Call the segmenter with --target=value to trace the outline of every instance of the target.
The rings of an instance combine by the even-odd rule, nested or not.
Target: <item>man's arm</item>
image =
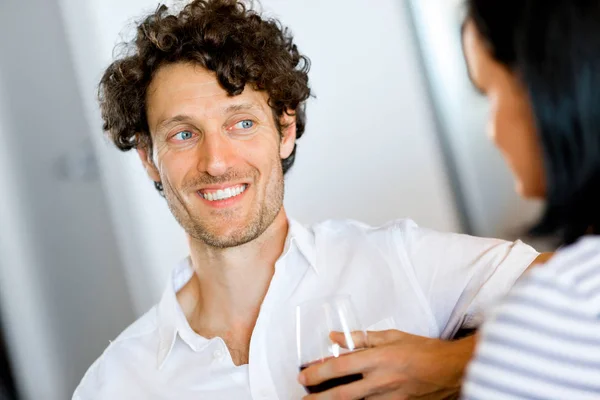
[[[362,374],[364,379],[317,394],[310,395],[306,399],[321,400],[336,398],[360,399],[375,395],[390,395],[407,398],[420,397],[432,399],[444,399],[453,398],[459,393],[466,367],[473,354],[478,335],[473,329],[465,336],[451,341],[417,336],[395,330],[368,333],[368,349],[332,359],[304,370],[298,380],[304,385],[312,386],[334,378],[355,374]],[[453,304],[460,297],[467,303],[457,308],[467,310],[469,299],[481,294],[481,285],[499,283],[505,288],[484,290],[484,298],[491,300],[500,297],[528,267],[545,262],[552,254],[538,254],[533,249],[518,242],[512,243],[498,240],[476,238],[463,235],[445,234],[419,229],[413,223],[400,229],[399,249],[406,252],[407,259],[425,288],[431,288],[425,294],[429,299]],[[456,288],[455,299],[441,298],[440,294]],[[438,309],[433,306],[434,313],[442,317],[443,324],[448,324],[447,316],[434,312]],[[472,296],[460,296],[465,287],[472,292]],[[498,278],[489,279],[499,270]],[[463,314],[456,319],[465,320]]]
[[[534,267],[546,264],[554,255],[554,253],[548,252],[546,253],[541,253],[529,266],[525,272],[527,272]],[[460,328],[453,338],[455,340],[462,339],[473,335],[477,332],[478,328]]]

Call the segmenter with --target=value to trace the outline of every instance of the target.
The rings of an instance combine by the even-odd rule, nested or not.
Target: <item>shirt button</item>
[[[224,357],[223,351],[221,350],[215,350],[213,354],[213,358],[217,360],[222,360]]]

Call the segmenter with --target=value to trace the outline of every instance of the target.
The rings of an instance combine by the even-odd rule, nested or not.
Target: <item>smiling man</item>
[[[283,178],[281,160],[289,158],[295,146],[296,128],[292,109],[282,109],[277,123],[265,92],[242,87],[240,95],[232,96],[221,87],[213,72],[193,63],[180,62],[162,65],[155,73],[148,88],[146,109],[148,129],[152,134],[153,148],[139,147],[138,151],[150,177],[161,185],[172,213],[191,238],[202,244],[203,254],[208,250],[215,256],[222,253],[211,249],[224,249],[240,246],[259,238],[269,228],[286,230],[286,217],[282,208],[283,196]],[[301,97],[297,101],[302,101],[309,91],[306,86],[300,93],[291,93]]]
[[[305,131],[304,105],[311,92],[308,85],[308,60],[299,53],[290,35],[277,21],[265,19],[236,0],[196,0],[174,15],[163,5],[141,22],[127,54],[110,65],[100,83],[100,100],[105,129],[120,150],[136,149],[150,177],[188,236],[190,255],[175,267],[160,303],[123,332],[87,372],[73,398],[77,400],[160,399],[298,399],[306,394],[299,382],[295,342],[295,306],[303,301],[332,294],[350,293],[363,325],[374,331],[389,329],[395,344],[402,330],[408,346],[393,348],[396,357],[405,357],[410,370],[402,376],[406,394],[455,393],[472,350],[473,338],[449,342],[459,329],[477,327],[485,311],[512,286],[539,254],[525,244],[436,232],[417,227],[411,220],[396,220],[376,229],[353,221],[327,221],[307,228],[289,218],[283,208],[284,176],[294,162],[297,140]],[[365,379],[334,390],[344,390],[345,398],[362,398],[361,386],[373,388],[372,382],[386,383],[366,370],[358,370]],[[341,365],[337,370],[308,370],[300,379],[320,379],[350,367]]]

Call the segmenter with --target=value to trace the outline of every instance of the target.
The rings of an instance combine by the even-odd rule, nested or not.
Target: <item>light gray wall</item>
[[[331,218],[352,218],[378,225],[394,218],[411,217],[421,225],[436,229],[456,231],[461,229],[436,134],[423,75],[418,61],[416,44],[409,26],[409,15],[399,0],[367,0],[306,0],[300,1],[268,0],[262,2],[268,14],[280,17],[295,33],[299,48],[312,59],[311,82],[316,98],[308,102],[307,134],[299,142],[297,164],[290,172],[287,189],[287,206],[290,213],[302,221],[311,222]]]
[[[103,187],[91,169],[82,175],[64,168],[65,161],[76,164],[89,147],[89,127],[85,118],[57,1],[41,0],[4,0],[0,5],[0,83],[2,90],[0,144],[7,155],[3,160],[1,175],[11,186],[1,192],[4,219],[0,223],[0,241],[8,251],[0,253],[3,318],[19,386],[25,399],[63,400],[68,398],[88,367],[115,336],[133,320],[133,312]],[[47,351],[38,351],[41,346]]]

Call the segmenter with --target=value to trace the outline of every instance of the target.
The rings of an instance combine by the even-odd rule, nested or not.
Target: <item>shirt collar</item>
[[[169,281],[158,306],[158,324],[159,344],[157,356],[157,360],[158,368],[160,369],[171,352],[178,334],[184,326],[183,320],[186,320],[184,316],[177,299],[176,294],[189,280],[192,277],[193,273],[189,257],[185,257],[172,271]]]
[[[191,329],[179,305],[176,294],[191,278],[194,272],[189,257],[185,257],[173,270],[166,288],[158,305],[157,310],[159,343],[157,355],[157,366],[160,370],[172,350],[178,334],[193,350],[198,351],[204,342],[208,343],[208,340],[192,334]],[[315,237],[313,232],[298,222],[290,219],[288,235],[285,247],[281,257],[285,257],[290,250],[293,243],[311,267],[317,274]]]
[[[289,222],[289,226],[288,239],[289,243],[295,243],[300,252],[311,266],[315,273],[318,273],[316,261],[316,244],[314,232],[310,230],[297,221],[290,219]]]

